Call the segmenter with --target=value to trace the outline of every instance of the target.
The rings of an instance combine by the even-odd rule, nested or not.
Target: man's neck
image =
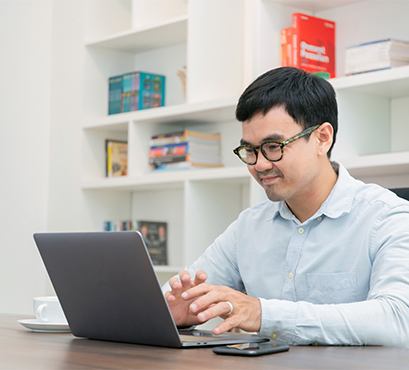
[[[295,200],[290,200],[286,201],[288,206],[296,217],[302,223],[304,222],[314,215],[325,201],[331,192],[338,178],[337,174],[332,166],[330,160],[323,166],[323,170],[319,174],[310,188],[306,190],[304,194]]]

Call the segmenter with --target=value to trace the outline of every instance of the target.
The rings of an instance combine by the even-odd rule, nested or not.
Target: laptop
[[[210,331],[178,331],[163,294],[142,236],[137,230],[116,232],[43,233],[34,234],[35,241],[53,286],[63,309],[73,335],[93,339],[180,348],[236,344],[250,342],[261,342],[266,340],[251,334],[241,333],[226,333],[216,336]]]

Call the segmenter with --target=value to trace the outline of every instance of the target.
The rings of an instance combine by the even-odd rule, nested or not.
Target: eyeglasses
[[[322,125],[315,125],[317,126],[310,127],[304,130],[298,134],[286,140],[281,142],[273,141],[268,141],[258,146],[244,145],[240,145],[232,151],[239,157],[241,161],[248,165],[255,165],[257,161],[258,157],[258,150],[260,150],[264,157],[271,162],[275,162],[279,161],[283,158],[284,148],[287,145],[311,133]]]

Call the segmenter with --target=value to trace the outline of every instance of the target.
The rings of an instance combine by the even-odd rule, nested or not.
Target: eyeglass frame
[[[253,146],[245,144],[239,146],[232,151],[238,156],[241,161],[247,165],[255,165],[258,160],[258,149],[266,159],[271,162],[276,162],[280,161],[283,157],[284,151],[284,147],[289,144],[311,133],[321,126],[323,124],[319,124],[308,128],[288,139],[284,141],[278,142],[273,140],[267,141],[257,146]],[[273,160],[268,158],[262,147],[266,144],[270,144],[274,143],[279,145],[281,150],[281,155],[279,159]],[[252,150],[255,154],[255,163],[248,163],[240,156],[239,151],[244,148],[248,148]]]

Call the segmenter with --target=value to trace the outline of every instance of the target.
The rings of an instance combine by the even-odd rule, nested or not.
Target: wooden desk
[[[199,370],[204,369],[232,369],[236,370],[261,369],[355,369],[388,370],[409,368],[409,349],[385,347],[291,347],[289,352],[275,354],[252,358],[215,355],[210,348],[192,349],[175,349],[90,340],[76,338],[70,334],[56,334],[34,333],[21,326],[16,320],[27,318],[13,315],[0,315],[0,369],[53,369],[162,369],[166,370],[177,369]]]

